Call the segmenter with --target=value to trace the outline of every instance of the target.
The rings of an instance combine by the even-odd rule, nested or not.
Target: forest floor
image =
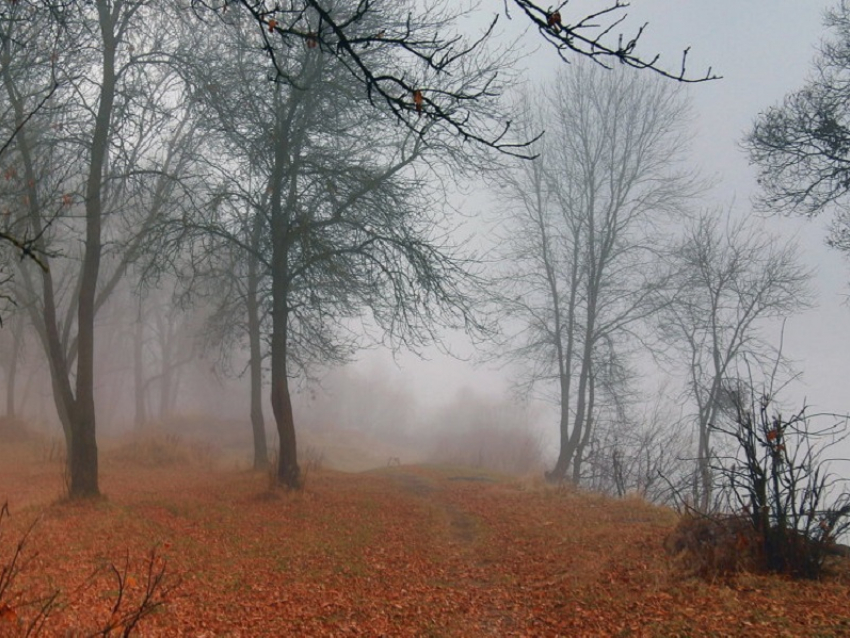
[[[133,609],[145,590],[147,566],[165,570],[163,605],[141,622],[136,635],[209,637],[324,636],[850,636],[850,576],[842,570],[819,582],[795,582],[782,578],[744,574],[710,583],[684,574],[663,549],[663,540],[676,522],[675,513],[632,499],[617,500],[573,490],[548,488],[531,481],[482,474],[467,468],[404,466],[354,474],[312,469],[302,492],[270,491],[267,475],[206,467],[149,467],[104,455],[101,470],[102,499],[83,503],[62,501],[62,467],[4,444],[0,452],[0,506],[6,500],[11,513],[0,526],[0,579],[18,540],[35,521],[23,551],[22,569],[2,600],[13,601],[0,615],[0,636],[19,635],[15,627],[34,613],[13,591],[34,597],[59,593],[41,636],[87,636],[109,623],[119,588],[110,564],[126,575],[121,609]]]

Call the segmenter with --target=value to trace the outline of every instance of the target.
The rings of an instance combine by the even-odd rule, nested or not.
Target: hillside
[[[106,458],[101,471],[105,500],[82,504],[57,502],[62,486],[60,464],[13,452],[7,444],[0,452],[0,504],[7,498],[11,512],[0,530],[0,565],[9,558],[14,542],[36,518],[16,587],[36,596],[62,589],[43,636],[88,635],[109,620],[117,589],[109,563],[122,570],[128,559],[125,603],[139,600],[145,586],[145,556],[156,545],[155,568],[166,567],[166,585],[174,587],[164,606],[142,622],[138,635],[149,636],[610,636],[850,636],[847,608],[850,581],[839,574],[824,582],[793,583],[779,578],[747,575],[711,584],[683,576],[663,550],[663,538],[675,522],[673,513],[630,499],[619,501],[570,490],[551,489],[514,479],[482,475],[464,468],[405,466],[355,474],[313,470],[303,493],[268,492],[268,477],[232,469],[209,469],[202,466],[150,468]],[[27,608],[0,616],[0,636],[14,635],[13,624],[27,617]]]

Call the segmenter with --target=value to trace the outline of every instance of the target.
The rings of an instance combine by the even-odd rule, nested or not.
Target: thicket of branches
[[[787,574],[799,578],[820,578],[829,556],[847,555],[846,534],[850,527],[850,490],[840,472],[847,461],[830,457],[836,445],[848,437],[848,418],[829,414],[809,415],[804,407],[797,411],[783,414],[770,390],[759,392],[751,384],[740,381],[728,387],[727,418],[712,424],[712,429],[730,444],[727,452],[716,454],[711,460],[718,505],[710,512],[691,511],[668,540],[673,550],[685,554],[688,561],[707,576],[744,568]]]

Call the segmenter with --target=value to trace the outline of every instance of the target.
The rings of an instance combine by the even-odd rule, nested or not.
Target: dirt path
[[[387,472],[386,476],[396,483],[408,494],[426,500],[435,511],[439,512],[438,516],[446,522],[449,535],[454,539],[466,544],[471,544],[478,539],[477,530],[479,523],[473,515],[463,509],[460,505],[453,503],[447,495],[446,481],[493,482],[486,477],[473,475],[452,475],[440,480],[434,478],[428,479],[422,475],[421,470],[400,467],[393,471]]]

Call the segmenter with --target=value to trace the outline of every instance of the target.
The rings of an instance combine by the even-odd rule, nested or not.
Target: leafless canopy
[[[646,57],[637,51],[639,41],[648,25],[646,22],[630,35],[619,31],[627,17],[626,10],[631,3],[616,0],[590,14],[567,21],[566,9],[570,0],[564,1],[553,7],[543,8],[540,3],[527,0],[512,0],[537,28],[546,41],[555,47],[562,59],[568,62],[571,55],[585,56],[606,67],[618,62],[637,69],[646,69],[677,82],[696,83],[719,78],[710,67],[701,76],[689,76],[687,66],[689,47],[682,52],[679,69],[675,71],[662,65],[660,53]],[[509,15],[507,0],[505,0],[505,13]]]
[[[827,14],[826,25],[837,35],[834,39],[825,41],[815,62],[812,77],[801,89],[786,96],[782,104],[771,107],[759,115],[743,143],[752,161],[759,169],[759,182],[763,189],[761,203],[768,210],[815,215],[832,203],[839,202],[850,192],[850,111],[847,106],[850,94],[850,6],[843,0],[836,9]]]
[[[430,4],[420,15],[414,16],[412,3],[393,0],[408,17],[395,24],[376,24],[371,18],[387,0],[360,0],[355,3],[340,3],[329,0],[191,0],[199,15],[210,12],[224,17],[231,6],[249,12],[256,22],[267,52],[280,80],[291,82],[284,60],[294,45],[314,48],[336,57],[361,84],[373,105],[381,105],[404,125],[423,136],[435,122],[452,130],[463,139],[512,155],[529,157],[532,140],[512,137],[511,121],[483,122],[466,106],[497,97],[497,74],[479,76],[474,83],[467,81],[469,69],[492,35],[500,14],[494,11],[487,27],[473,40],[446,31],[448,15],[458,14],[457,3],[441,0]],[[566,62],[573,55],[588,57],[606,68],[617,62],[638,69],[646,69],[678,82],[700,82],[716,78],[710,67],[703,76],[693,77],[687,73],[687,49],[683,53],[678,71],[662,67],[660,55],[645,57],[636,50],[646,24],[629,37],[620,32],[629,4],[619,0],[590,14],[570,19],[566,11],[568,1],[547,9],[529,0],[512,0]],[[394,49],[393,66],[383,65],[380,50],[388,48]],[[501,9],[508,18],[512,17],[507,0]],[[456,78],[447,84],[445,78]]]

